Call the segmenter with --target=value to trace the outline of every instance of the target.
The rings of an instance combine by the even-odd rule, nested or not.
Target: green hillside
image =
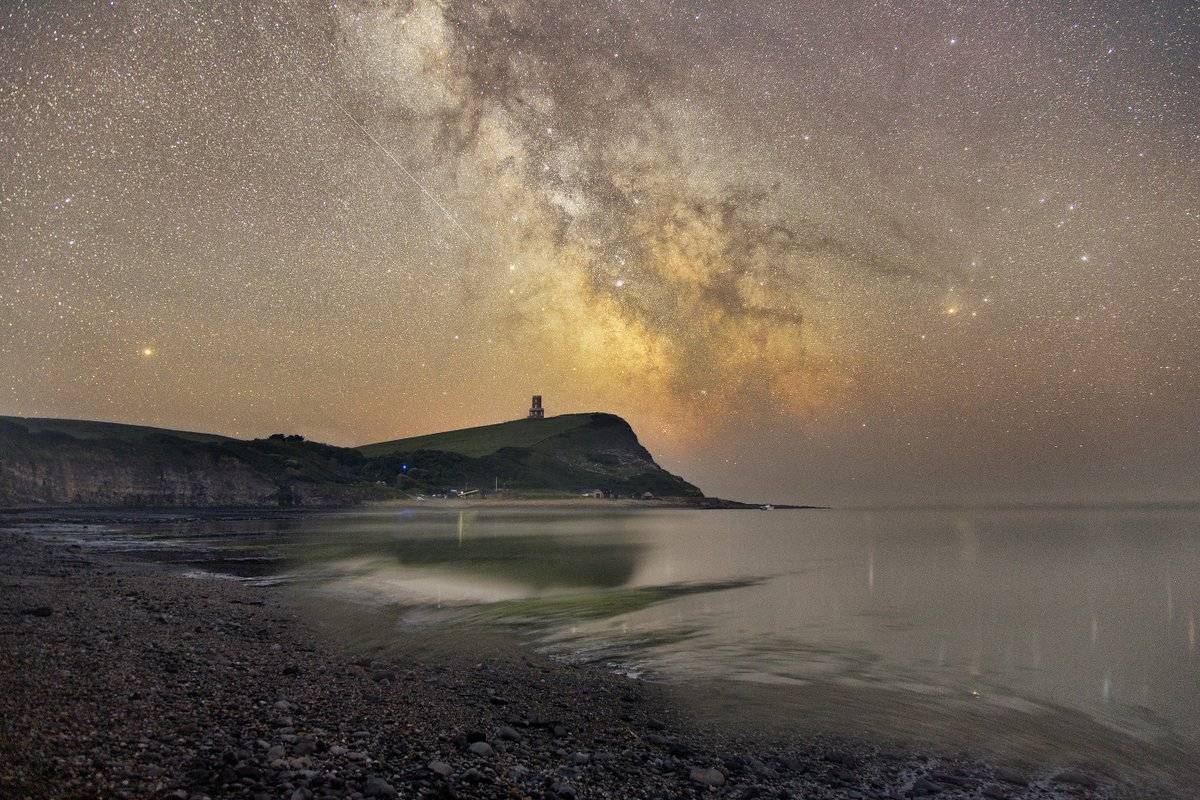
[[[101,421],[48,418],[32,418],[0,415],[0,422],[16,425],[33,434],[47,432],[60,433],[81,440],[103,440],[133,442],[139,442],[155,436],[166,436],[197,442],[211,442],[234,441],[228,437],[213,434],[157,428],[153,427]]]
[[[525,419],[368,445],[357,449],[366,459],[361,472],[366,479],[390,485],[407,486],[416,481],[428,487],[491,488],[498,486],[507,490],[575,493],[598,490],[608,495],[639,496],[647,492],[662,497],[704,497],[698,488],[662,469],[639,441],[631,426],[619,416],[598,412],[562,415],[543,419]]]
[[[407,453],[423,450],[457,453],[475,458],[491,455],[506,447],[530,448],[548,439],[589,424],[594,419],[591,413],[561,415],[542,419],[522,419],[489,425],[406,438],[362,446],[357,449],[370,459],[395,453]]]

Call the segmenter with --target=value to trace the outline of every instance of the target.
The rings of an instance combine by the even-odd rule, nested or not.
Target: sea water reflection
[[[1045,746],[1086,741],[1094,757],[1113,747],[1128,759],[1146,759],[1104,731],[1156,747],[1161,765],[1192,769],[1200,741],[1200,668],[1196,620],[1200,594],[1200,511],[1188,508],[1094,510],[616,512],[375,510],[264,522],[245,521],[157,535],[161,542],[174,541],[175,561],[209,549],[208,571],[292,575],[294,591],[415,612],[381,617],[381,625],[480,623],[513,627],[540,647],[563,657],[591,659],[681,684],[732,686],[726,706],[706,695],[715,712],[826,723],[832,728],[868,725],[894,738],[932,738],[1022,753],[1021,736]]]

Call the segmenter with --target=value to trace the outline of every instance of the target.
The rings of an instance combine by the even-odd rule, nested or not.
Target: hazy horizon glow
[[[661,462],[713,494],[817,503],[1200,500],[1194,452],[1200,447],[1200,185],[1197,178],[1200,19],[1195,6],[1124,3],[981,3],[953,10],[934,3],[641,2],[154,2],[16,3],[0,17],[0,244],[0,413],[105,419],[252,437],[286,430],[336,444],[357,444],[517,417],[540,392],[550,414],[601,409],[625,416]]]

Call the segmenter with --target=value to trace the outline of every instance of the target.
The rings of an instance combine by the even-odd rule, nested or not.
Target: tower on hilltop
[[[528,414],[528,418],[533,419],[540,419],[544,418],[544,412],[541,395],[533,395],[530,409]]]

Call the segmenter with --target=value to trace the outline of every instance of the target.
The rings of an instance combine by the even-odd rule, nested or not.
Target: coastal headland
[[[603,412],[518,420],[349,448],[308,441],[298,435],[278,434],[250,441],[209,434],[82,420],[0,417],[0,507],[327,508],[378,502],[436,504],[454,501],[500,505],[548,504],[582,507],[592,502],[684,508],[758,508],[762,505],[707,497],[698,487],[660,467],[625,419]]]

